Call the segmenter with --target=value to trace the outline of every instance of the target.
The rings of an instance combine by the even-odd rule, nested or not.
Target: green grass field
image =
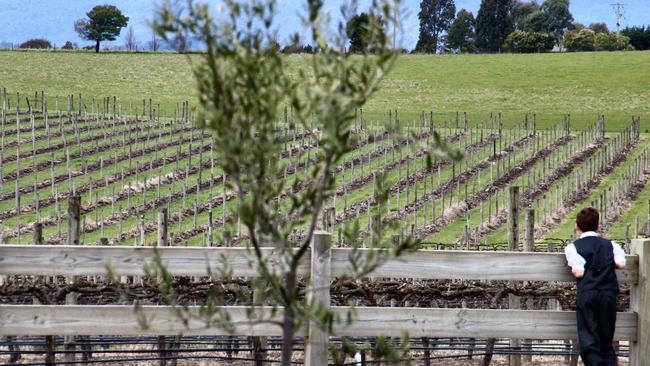
[[[400,58],[395,68],[385,81],[381,90],[366,106],[363,114],[370,119],[385,119],[389,110],[398,108],[401,122],[416,119],[421,111],[434,111],[437,120],[450,119],[457,112],[467,112],[471,122],[485,121],[493,113],[502,113],[504,122],[511,124],[521,121],[526,113],[535,113],[541,127],[559,122],[564,114],[572,114],[572,128],[581,128],[594,121],[598,113],[606,116],[606,131],[617,131],[630,122],[632,116],[641,116],[643,131],[650,129],[650,52],[595,52],[555,54],[445,55],[437,56],[405,55]],[[0,56],[0,88],[5,87],[11,93],[19,92],[32,95],[37,91],[45,91],[48,96],[82,95],[87,100],[115,95],[123,105],[142,105],[142,98],[151,98],[161,104],[162,111],[170,113],[180,101],[188,100],[193,103],[195,96],[192,77],[187,56],[169,53],[112,53],[100,54],[77,52],[1,51]],[[292,55],[286,58],[291,68],[307,67],[307,56]]]

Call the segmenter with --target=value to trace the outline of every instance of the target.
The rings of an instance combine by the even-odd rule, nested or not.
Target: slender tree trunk
[[[285,276],[285,290],[289,299],[289,303],[285,304],[285,308],[283,320],[283,339],[281,361],[281,366],[291,366],[293,351],[294,327],[295,315],[291,306],[291,303],[297,300],[292,296],[295,290],[296,274],[294,271],[289,271]]]
[[[100,40],[96,40],[95,51],[97,53],[99,53],[100,49]]]

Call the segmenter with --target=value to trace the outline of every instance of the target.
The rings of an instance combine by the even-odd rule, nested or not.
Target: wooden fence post
[[[81,206],[81,197],[78,195],[73,195],[68,198],[68,230],[67,245],[79,245],[80,243]],[[65,350],[70,353],[65,353],[65,362],[75,362],[76,356],[75,352],[76,348],[74,344],[74,336],[66,336],[64,340],[65,346]],[[77,302],[77,298],[78,294],[74,292],[71,292],[66,295],[66,305],[75,305]],[[68,277],[66,280],[67,284],[74,283],[75,279],[74,277]]]
[[[534,239],[534,234],[535,214],[533,208],[529,208],[526,210],[525,221],[525,242],[524,251],[529,252],[535,252]],[[532,347],[528,345],[530,345],[532,341],[531,339],[525,339],[521,342],[525,345],[524,349],[529,352],[532,352]],[[522,356],[522,361],[528,363],[532,362],[532,356],[529,354]],[[530,311],[530,301],[533,299],[529,299],[527,303]]]
[[[331,234],[323,231],[315,232],[312,240],[311,257],[311,285],[307,295],[310,302],[326,308],[330,307],[331,258]],[[326,366],[328,363],[328,341],[329,335],[328,331],[315,321],[311,320],[309,322],[308,335],[305,347],[305,365],[310,366]]]
[[[519,186],[509,186],[509,197],[508,220],[508,251],[514,251],[518,249],[518,229],[519,199]]]
[[[55,343],[54,336],[45,336],[45,357],[44,361],[46,366],[51,366],[55,364],[55,352],[54,354]],[[45,244],[42,231],[42,223],[38,222],[34,224],[33,233],[33,239],[35,245],[41,245]],[[42,277],[43,281],[47,279],[50,283],[55,283],[56,276],[49,276],[47,277]]]
[[[637,325],[638,329],[636,342],[630,342],[630,366],[644,366],[650,364],[650,277],[650,239],[633,239],[631,247],[631,255],[639,255],[639,260],[638,281],[633,282],[630,291],[630,310],[638,314],[638,321]]]

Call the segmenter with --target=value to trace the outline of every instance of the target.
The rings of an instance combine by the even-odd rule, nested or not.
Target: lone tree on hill
[[[481,50],[491,52],[499,52],[503,43],[508,35],[513,31],[511,11],[513,5],[511,0],[482,0],[476,19],[476,45]]]
[[[110,41],[115,40],[120,33],[121,29],[127,25],[129,18],[123,15],[121,11],[116,7],[111,5],[100,5],[94,7],[91,11],[87,13],[87,19],[79,19],[74,23],[75,30],[79,35],[83,39],[95,41],[95,52],[99,53],[100,47],[100,42],[105,40]]]
[[[420,24],[418,41],[415,48],[415,52],[432,53],[436,53],[438,47],[439,35],[444,31],[448,30],[454,18],[456,8],[453,0],[422,0],[420,4],[420,10],[418,14]]]

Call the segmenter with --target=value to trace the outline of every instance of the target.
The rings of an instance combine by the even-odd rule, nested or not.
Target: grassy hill
[[[452,119],[456,112],[467,112],[471,122],[479,122],[489,118],[490,113],[502,112],[504,121],[508,124],[521,121],[526,113],[535,113],[540,126],[558,122],[564,114],[572,114],[572,127],[579,128],[593,121],[598,114],[606,115],[606,130],[617,131],[628,123],[633,115],[641,115],[643,131],[650,128],[650,52],[609,52],[601,53],[466,55],[443,55],[439,56],[407,55],[401,57],[396,67],[384,82],[382,90],[369,103],[363,112],[367,118],[382,119],[390,109],[398,109],[402,122],[416,119],[421,111],[433,111],[437,120]],[[5,87],[11,93],[19,92],[33,95],[34,91],[45,91],[48,96],[83,95],[85,99],[115,96],[126,106],[130,103],[141,105],[143,98],[151,98],[161,104],[163,112],[172,110],[179,101],[196,99],[187,56],[168,53],[114,53],[98,54],[82,52],[39,52],[3,51],[0,55],[0,88]],[[304,67],[309,60],[304,56],[294,55],[286,58],[292,68]]]

